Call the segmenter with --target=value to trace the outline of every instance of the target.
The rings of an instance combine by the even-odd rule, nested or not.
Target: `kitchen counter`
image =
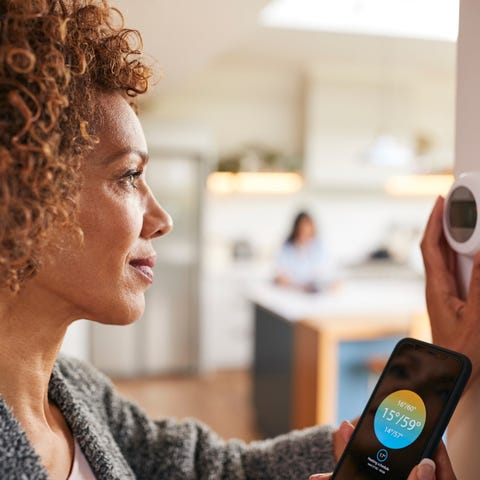
[[[393,311],[397,315],[402,314],[409,315],[425,311],[424,283],[422,278],[405,279],[385,278],[367,278],[357,279],[353,278],[341,281],[338,285],[316,294],[305,293],[267,283],[258,284],[253,287],[249,293],[249,297],[253,302],[258,303],[291,321],[305,320],[310,318],[347,317],[362,315],[374,318],[381,317],[385,320]]]

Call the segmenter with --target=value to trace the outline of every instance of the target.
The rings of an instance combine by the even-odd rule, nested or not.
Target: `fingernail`
[[[320,479],[325,478],[329,478],[331,474],[314,474],[309,477],[310,480]]]
[[[425,458],[423,458],[418,467],[417,474],[417,476],[418,480],[434,480],[435,476],[435,464],[431,459]]]

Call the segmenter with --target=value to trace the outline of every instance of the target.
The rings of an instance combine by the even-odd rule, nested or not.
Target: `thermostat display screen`
[[[448,208],[448,225],[451,236],[458,242],[466,242],[472,235],[477,223],[477,204],[471,191],[467,188],[463,186],[459,186],[454,190],[450,196]]]
[[[452,201],[450,205],[450,225],[455,228],[465,228],[474,229],[477,221],[477,214],[476,205],[475,201]]]

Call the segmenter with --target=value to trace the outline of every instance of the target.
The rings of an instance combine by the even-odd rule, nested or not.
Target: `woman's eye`
[[[125,174],[122,178],[122,180],[126,185],[127,186],[131,188],[138,188],[137,185],[138,181],[141,176],[143,172],[144,171],[132,171],[134,172],[129,172]]]

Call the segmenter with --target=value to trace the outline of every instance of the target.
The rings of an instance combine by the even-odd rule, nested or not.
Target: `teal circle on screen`
[[[425,425],[426,413],[425,404],[419,395],[412,391],[408,390],[398,390],[385,398],[377,409],[374,420],[374,430],[377,438],[382,445],[391,449],[402,449],[412,444],[420,435]]]

